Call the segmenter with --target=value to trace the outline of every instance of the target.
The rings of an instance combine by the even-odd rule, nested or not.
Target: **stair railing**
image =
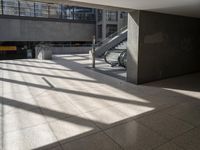
[[[96,43],[96,47],[99,47],[105,43],[106,43],[113,38],[119,35],[124,31],[127,30],[127,26],[122,27],[121,29],[118,29],[120,30],[110,35],[106,38],[101,41],[100,41]]]

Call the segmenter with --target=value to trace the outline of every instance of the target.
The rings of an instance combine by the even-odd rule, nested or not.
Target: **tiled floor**
[[[30,149],[41,150],[45,149],[60,150],[159,150],[200,150],[200,74],[194,74],[161,81],[138,86],[126,82],[100,73],[90,69],[86,69],[90,63],[87,55],[64,55],[62,56],[55,56],[52,61],[43,61],[31,59],[27,60],[8,60],[0,61],[0,100],[1,104],[0,111],[0,139],[1,149],[6,150],[26,150]]]
[[[126,68],[122,67],[117,65],[118,66],[111,67],[111,65],[105,62],[106,61],[102,58],[96,58],[96,62],[97,60],[98,62],[95,67],[96,71],[101,72],[99,73],[104,73],[104,74],[112,76],[122,80],[126,80],[127,73],[126,72]]]

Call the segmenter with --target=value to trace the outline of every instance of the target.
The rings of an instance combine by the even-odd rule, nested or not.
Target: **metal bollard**
[[[95,68],[95,51],[96,45],[95,36],[93,36],[93,40],[92,49],[91,54],[92,52],[92,68]]]

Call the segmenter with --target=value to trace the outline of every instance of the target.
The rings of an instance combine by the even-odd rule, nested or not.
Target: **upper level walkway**
[[[196,150],[200,149],[200,85],[200,74],[195,74],[137,86],[115,78],[94,71],[85,67],[89,65],[88,55],[65,55],[61,56],[55,56],[52,61],[42,61],[33,59],[0,61],[0,93],[1,111],[0,124],[1,146],[3,150],[51,149],[58,150],[116,150],[120,149],[131,150],[170,150],[174,149],[179,150]]]

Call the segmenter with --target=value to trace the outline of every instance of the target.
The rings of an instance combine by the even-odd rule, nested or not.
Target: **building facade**
[[[118,11],[100,10],[84,7],[71,6],[62,4],[55,4],[42,2],[38,2],[18,0],[0,0],[0,42],[0,46],[16,46],[17,53],[21,54],[26,54],[25,50],[28,48],[33,50],[36,45],[43,43],[50,44],[54,46],[65,47],[84,47],[91,46],[93,36],[96,35],[98,41],[106,38],[111,34],[116,32],[127,24],[127,13]],[[1,56],[2,56],[8,53],[16,53],[12,51],[6,52],[1,50]]]
[[[125,12],[119,11],[107,10],[97,9],[96,12],[96,31],[97,41],[100,41],[106,38],[112,34],[117,32],[122,28],[126,27],[127,25],[127,13]]]

